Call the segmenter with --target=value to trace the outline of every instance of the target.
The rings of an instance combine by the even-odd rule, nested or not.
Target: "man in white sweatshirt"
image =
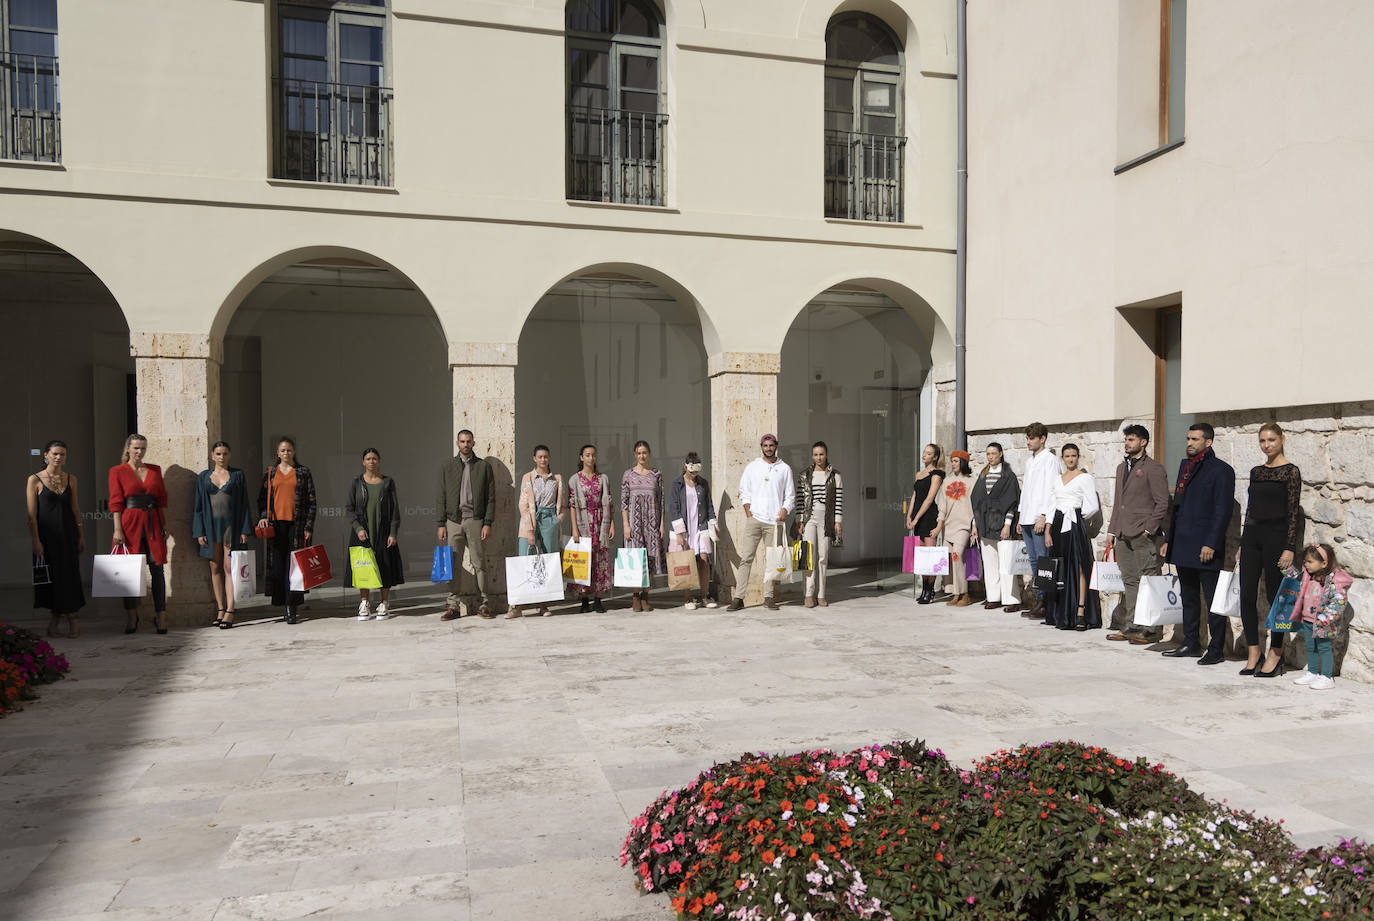
[[[1022,482],[1019,510],[1019,518],[1023,539],[1027,547],[1031,569],[1034,574],[1037,558],[1047,555],[1044,533],[1053,517],[1055,486],[1061,472],[1060,460],[1046,446],[1048,431],[1042,423],[1036,422],[1028,425],[1025,431],[1027,448],[1031,451],[1031,457],[1027,461]],[[1023,616],[1030,618],[1039,618],[1045,615],[1044,595],[1037,589],[1033,589],[1022,597],[1028,604]]]
[[[746,516],[743,534],[737,545],[740,555],[740,562],[735,575],[735,595],[727,610],[738,611],[744,607],[743,597],[748,585],[753,562],[760,545],[769,534],[786,533],[786,522],[795,502],[794,483],[791,468],[777,459],[777,437],[772,434],[764,434],[760,442],[762,456],[746,466],[740,481],[739,498]],[[779,609],[774,597],[776,582],[766,580],[764,584],[764,605],[771,610]]]

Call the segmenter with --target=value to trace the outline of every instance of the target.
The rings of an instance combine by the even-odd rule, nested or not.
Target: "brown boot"
[[[811,608],[816,606],[816,602],[813,597],[808,595],[804,599],[804,607]]]
[[[638,612],[642,609],[638,592],[634,592],[632,595],[632,609],[634,612]]]
[[[960,594],[954,594],[945,602],[946,606],[958,606],[960,603],[960,599],[966,596]]]
[[[958,596],[954,603],[954,606],[967,606],[972,604],[972,598],[970,594],[965,593],[965,594]]]

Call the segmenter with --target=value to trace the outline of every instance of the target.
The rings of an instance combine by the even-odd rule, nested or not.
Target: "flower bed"
[[[1374,903],[1374,849],[1355,841],[1300,853],[1280,825],[1205,799],[1161,766],[1072,742],[1054,742],[995,753],[968,770],[956,769],[941,753],[914,740],[842,752],[823,750],[781,756],[751,755],[713,767],[680,790],[665,793],[634,821],[621,854],[622,865],[633,865],[639,889],[667,894],[678,917],[792,921],[951,919],[1010,921],[1014,919],[1287,919],[1368,917]]]
[[[60,680],[70,669],[69,662],[36,633],[7,624],[0,624],[0,716],[22,708],[22,701],[37,699],[35,686]]]

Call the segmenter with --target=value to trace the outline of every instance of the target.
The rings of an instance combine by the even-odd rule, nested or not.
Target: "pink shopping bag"
[[[912,535],[904,536],[902,563],[902,572],[907,573],[915,573],[915,564],[916,548],[920,546],[920,538]]]

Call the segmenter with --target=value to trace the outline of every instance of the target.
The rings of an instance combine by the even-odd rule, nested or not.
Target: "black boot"
[[[925,587],[917,600],[917,604],[929,604],[933,602],[934,598],[934,594],[933,589],[929,587]]]
[[[297,624],[298,620],[295,607],[294,605],[288,604],[285,609],[285,623],[290,624]]]

